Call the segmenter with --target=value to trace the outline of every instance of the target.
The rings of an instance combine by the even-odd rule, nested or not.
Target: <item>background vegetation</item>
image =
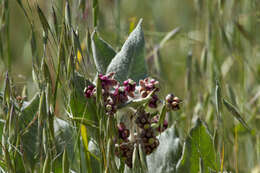
[[[168,115],[170,125],[175,125],[179,132],[181,144],[188,135],[197,117],[205,121],[214,139],[215,148],[221,169],[238,173],[260,171],[260,72],[260,0],[220,0],[216,1],[208,0],[160,0],[77,0],[73,1],[57,0],[34,1],[20,0],[0,0],[0,89],[1,117],[0,126],[1,142],[0,171],[17,172],[36,172],[47,171],[61,172],[67,170],[66,165],[72,170],[85,172],[90,171],[95,172],[94,156],[87,149],[91,134],[84,134],[85,130],[68,117],[76,117],[82,107],[71,108],[85,102],[84,97],[74,103],[70,103],[75,88],[84,90],[85,84],[78,81],[79,76],[75,76],[74,70],[88,79],[94,79],[96,74],[93,58],[90,35],[96,26],[99,36],[113,46],[118,53],[129,34],[135,27],[139,19],[143,17],[143,27],[145,38],[146,59],[149,67],[149,75],[159,80],[162,88],[161,96],[165,96],[168,92],[173,92],[183,100],[182,108],[179,112]],[[38,146],[42,150],[35,150]],[[88,165],[92,165],[91,171]]]

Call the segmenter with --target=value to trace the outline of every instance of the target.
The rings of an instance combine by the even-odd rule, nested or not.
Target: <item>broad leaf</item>
[[[160,145],[158,147],[155,152],[148,156],[147,158],[148,172],[165,173],[170,173],[175,172],[176,165],[178,161],[181,156],[182,148],[178,134],[177,129],[174,127],[168,129],[159,136]]]
[[[66,121],[62,120],[58,118],[54,118],[54,126],[55,142],[57,153],[56,157],[55,158],[53,166],[55,171],[53,172],[58,172],[64,168],[64,165],[62,161],[63,157],[63,154],[60,153],[63,153],[66,149],[66,154],[71,165],[69,166],[73,169],[77,170],[78,168],[77,161],[76,157],[77,153],[75,150],[75,148],[77,141],[77,130],[70,124]]]
[[[116,54],[116,53],[112,47],[106,42],[98,36],[96,31],[95,30],[92,34],[91,39],[91,43],[94,60],[98,73],[105,74],[108,66],[113,58]]]
[[[189,172],[190,173],[197,173],[200,171],[205,172],[203,173],[208,173],[212,170],[216,171],[217,169],[216,153],[215,153],[213,140],[210,134],[207,129],[206,125],[199,119],[197,119],[195,126],[191,130],[184,144],[182,156],[177,165],[176,169],[177,173]],[[202,170],[200,170],[201,164],[200,166],[201,161],[203,163]]]
[[[91,84],[94,85],[89,81],[84,79],[84,77],[78,73],[76,73],[75,72],[74,77],[71,82],[72,86],[72,93],[70,97],[70,106],[72,113],[74,117],[84,117],[88,120],[91,120],[96,122],[96,111],[95,100],[93,99],[86,99],[84,95],[84,90],[85,86],[87,86]]]
[[[76,117],[85,119],[86,121],[93,122],[98,122],[97,118],[96,109],[95,98],[85,98],[84,94],[84,90],[85,86],[92,85],[94,85],[89,81],[84,79],[84,77],[77,73],[76,72],[72,81],[72,92],[70,96],[70,106],[71,112],[74,118]],[[97,129],[93,128],[94,127],[87,126],[88,135],[94,138],[95,138],[97,133]],[[84,124],[84,122],[82,119],[82,124]],[[95,126],[95,124],[92,125]]]
[[[131,34],[129,36],[119,53],[114,57],[108,67],[107,72],[108,73],[115,72],[115,79],[121,82],[129,78],[134,79],[132,80],[138,81],[141,79],[145,78],[147,75],[147,70],[146,63],[144,58],[145,50],[145,45],[144,36],[141,25],[142,24],[142,20],[140,20],[138,24]]]

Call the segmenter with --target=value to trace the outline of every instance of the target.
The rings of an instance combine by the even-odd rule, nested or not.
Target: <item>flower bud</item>
[[[149,144],[153,144],[155,141],[155,139],[153,138],[149,138],[148,142]]]
[[[109,104],[107,105],[106,106],[106,111],[110,112],[112,110],[112,106]]]

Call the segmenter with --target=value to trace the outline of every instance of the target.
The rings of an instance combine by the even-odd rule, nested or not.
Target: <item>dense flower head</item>
[[[131,79],[129,79],[123,82],[124,88],[125,91],[128,96],[133,97],[134,97],[134,93],[136,88],[136,82],[135,82]]]
[[[181,109],[180,108],[180,105],[181,101],[178,97],[174,96],[174,94],[168,94],[165,99],[166,99],[166,105],[168,109],[177,110]]]
[[[139,83],[139,84],[141,87],[140,92],[144,91],[148,92],[148,94],[155,89],[157,91],[159,91],[159,81],[155,80],[156,79],[145,78],[144,80],[140,80]]]
[[[123,122],[120,122],[117,126],[117,128],[119,140],[115,140],[119,142],[116,144],[115,151],[115,155],[121,158],[124,158],[126,164],[131,168],[132,166],[132,158],[134,147],[134,142],[130,142],[128,138],[130,135],[130,133],[129,128],[128,130]]]
[[[140,80],[139,82],[140,88],[139,92],[140,92],[142,98],[144,98],[149,95],[149,93],[153,91],[154,89],[156,93],[157,92],[159,91],[159,81],[158,81],[154,79],[151,79],[147,78],[143,80]],[[154,93],[152,96],[152,98],[148,105],[151,108],[157,108],[157,105],[159,100],[158,96]]]
[[[101,81],[101,85],[104,90],[107,91],[112,87],[118,84],[118,82],[112,77],[114,77],[114,73],[111,73],[106,75],[100,74],[99,73],[98,77]]]
[[[94,95],[95,90],[95,86],[93,85],[89,85],[89,86],[85,88],[84,93],[86,98],[89,98]]]
[[[155,129],[149,128],[147,129],[143,129],[140,134],[141,143],[142,147],[144,150],[146,154],[147,155],[151,154],[159,145],[159,141],[156,137],[154,130]]]
[[[137,112],[137,116],[138,115],[135,121],[135,122],[138,127],[143,129],[151,127],[150,126],[150,114],[144,111],[145,110],[141,110]]]
[[[123,87],[117,86],[114,91],[113,95],[113,99],[116,104],[121,104],[126,102],[127,100],[128,102],[128,98],[126,93]]]
[[[119,138],[123,140],[123,141],[127,141],[128,136],[129,138],[130,133],[129,128],[128,130],[123,122],[120,122],[117,127],[118,128],[118,132]]]
[[[132,168],[132,160],[134,148],[134,144],[135,143],[127,141],[129,142],[124,142],[118,145],[116,145],[115,150],[115,154],[116,156],[121,158],[125,161],[126,165],[130,168]]]

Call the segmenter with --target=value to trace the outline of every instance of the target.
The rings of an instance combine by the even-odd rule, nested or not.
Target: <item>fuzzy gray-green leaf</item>
[[[119,53],[115,56],[109,65],[107,69],[107,73],[115,72],[115,79],[121,82],[129,78],[133,79],[134,81],[138,81],[141,79],[145,78],[147,75],[147,69],[145,59],[145,46],[144,35],[143,33],[141,23],[142,25],[142,21],[141,19],[136,27],[125,42],[122,48]]]
[[[105,74],[108,66],[109,64],[116,54],[116,53],[112,47],[106,42],[98,36],[96,30],[92,33],[91,40],[92,43],[91,43],[94,60],[98,73]]]
[[[165,173],[171,173],[175,171],[176,165],[178,161],[181,156],[182,147],[181,144],[180,139],[178,136],[177,128],[173,127],[168,129],[159,136],[160,145],[158,147],[155,152],[148,156],[147,158],[148,172]]]

